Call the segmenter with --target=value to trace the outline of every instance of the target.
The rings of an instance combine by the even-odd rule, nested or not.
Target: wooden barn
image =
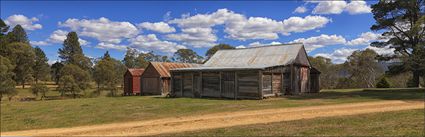
[[[308,59],[304,46],[301,44],[289,44],[285,45],[275,45],[249,48],[239,49],[227,49],[218,51],[202,66],[194,68],[183,68],[171,70],[172,80],[171,95],[178,97],[211,97],[232,98],[236,99],[243,98],[261,99],[265,97],[305,93],[318,92],[318,77],[320,73],[316,70],[312,71],[312,67]],[[314,90],[310,89],[312,84],[314,85]]]
[[[145,69],[141,69],[131,68],[132,69],[128,69],[124,75],[124,95],[139,95],[141,91],[140,88],[140,76],[143,74],[144,70]]]
[[[170,69],[184,68],[193,67],[197,67],[201,65],[199,64],[183,63],[161,62],[150,62],[146,68],[144,72],[140,78],[141,79],[141,83],[142,95],[165,95],[169,93],[170,89]]]

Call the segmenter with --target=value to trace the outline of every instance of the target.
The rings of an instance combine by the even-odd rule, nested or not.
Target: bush
[[[387,77],[382,77],[376,85],[377,88],[390,88],[391,85],[390,84],[386,78]]]
[[[43,84],[38,83],[36,84],[32,84],[31,86],[31,90],[32,94],[35,94],[33,95],[38,96],[40,93],[41,95],[41,99],[45,98],[46,97],[45,95],[48,91],[49,90],[47,86]]]

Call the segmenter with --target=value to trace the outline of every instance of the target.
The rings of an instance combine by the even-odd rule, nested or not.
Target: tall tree
[[[9,56],[7,56],[11,62],[15,64],[15,67],[13,71],[15,74],[15,78],[14,76],[15,81],[20,83],[24,89],[25,87],[25,82],[32,79],[33,77],[33,71],[32,66],[33,68],[35,61],[34,63],[35,54],[33,49],[29,44],[25,43],[24,43],[17,42],[6,45],[8,46],[6,53]]]
[[[378,63],[376,59],[377,53],[371,49],[367,49],[363,51],[356,51],[352,53],[353,54],[348,57],[347,56],[347,61],[345,63],[347,70],[350,75],[349,78],[355,83],[351,83],[349,84],[353,85],[358,88],[371,88],[375,86],[378,78],[383,74],[384,70],[378,66]]]
[[[98,85],[98,90],[99,92],[101,86],[105,88],[110,91],[110,96],[115,96],[117,90],[118,90],[117,86],[122,82],[122,77],[124,70],[124,65],[122,65],[120,61],[114,59],[109,56],[108,52],[106,52],[102,58],[98,61],[94,67],[94,78],[96,82]]]
[[[58,83],[60,79],[60,75],[61,77],[60,72],[64,65],[65,64],[63,64],[58,61],[59,62],[57,62],[53,64],[52,63],[51,70],[51,74],[52,78],[55,82],[55,84],[59,84]]]
[[[2,36],[6,35],[6,34],[9,29],[9,25],[8,27],[6,23],[5,25],[5,23],[1,18],[0,20],[0,36]]]
[[[378,31],[385,31],[382,35],[388,38],[388,41],[378,42],[374,42],[370,45],[377,47],[388,47],[395,49],[396,55],[391,57],[387,57],[387,59],[395,58],[399,58],[400,60],[404,61],[402,65],[398,66],[400,71],[405,70],[411,71],[413,74],[413,83],[417,88],[419,85],[419,78],[422,72],[424,74],[425,68],[420,68],[420,64],[424,64],[417,58],[421,54],[421,49],[424,49],[425,33],[424,25],[425,19],[425,0],[382,0],[372,6],[372,10],[373,16],[376,22],[371,28],[371,30]]]
[[[89,86],[90,81],[90,77],[89,73],[78,66],[73,64],[67,64],[62,68],[60,73],[61,77],[59,81],[59,86],[58,88],[61,93],[62,97],[66,92],[71,92],[71,93],[74,97],[75,98],[78,92],[86,90],[90,85]],[[74,87],[70,88],[75,90],[76,91],[69,90],[69,84],[70,84]],[[67,82],[73,82],[71,83],[65,83]],[[74,86],[77,85],[77,87]]]
[[[173,56],[173,60],[177,62],[188,63],[201,63],[203,58],[203,57],[198,55],[197,53],[190,49],[180,49],[176,51]]]
[[[33,66],[34,74],[34,78],[36,83],[38,83],[38,80],[48,80],[50,77],[50,68],[48,63],[48,59],[43,51],[38,47],[38,46],[34,48],[35,56],[35,65]]]
[[[15,66],[9,61],[9,59],[0,55],[0,102],[4,95],[13,94],[15,94],[12,92],[16,92],[15,87],[16,84],[13,78],[14,75],[13,70]]]
[[[6,48],[7,48],[6,46],[8,41],[6,35],[9,29],[9,26],[6,25],[2,19],[0,19],[0,55],[5,56]]]
[[[67,34],[67,38],[64,40],[63,47],[64,48],[59,49],[59,56],[65,64],[72,64],[76,65],[85,70],[89,70],[91,68],[92,64],[90,59],[84,56],[83,51],[78,40],[79,40],[78,36],[76,32],[70,32]]]
[[[208,49],[205,55],[206,56],[206,60],[207,60],[219,50],[222,49],[234,49],[236,48],[232,46],[227,44],[219,44],[212,47],[213,48]]]
[[[124,59],[122,61],[127,68],[135,68],[136,66],[136,59],[137,53],[136,49],[134,49],[127,47],[127,49]]]
[[[338,65],[332,63],[331,60],[331,59],[319,56],[315,57],[309,57],[310,62],[312,66],[319,70],[321,72],[320,77],[320,87],[324,89],[329,89],[336,88],[337,83],[336,79],[340,78],[339,77],[338,75],[339,69]],[[329,80],[329,79],[333,79],[334,80]]]
[[[27,34],[24,29],[23,29],[21,25],[20,26],[19,24],[15,26],[7,35],[7,37],[8,43],[19,42],[29,44],[29,40],[28,39]]]

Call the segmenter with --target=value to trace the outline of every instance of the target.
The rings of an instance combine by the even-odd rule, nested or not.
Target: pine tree
[[[33,66],[34,74],[34,78],[36,83],[38,83],[38,80],[47,80],[49,77],[50,68],[48,63],[48,59],[43,51],[38,47],[38,46],[34,48],[35,54],[35,65]]]
[[[23,29],[21,25],[19,25],[19,24],[15,26],[12,30],[12,31],[7,34],[7,39],[9,44],[10,43],[19,42],[29,44],[29,40],[28,39],[27,34],[24,29]]]
[[[13,70],[15,66],[11,63],[9,59],[0,55],[0,102],[4,95],[13,94],[11,95],[16,94],[15,86],[16,84],[13,78],[14,75]]]
[[[386,78],[387,77],[382,77],[379,81],[376,86],[378,88],[390,88],[390,84]]]
[[[34,62],[35,54],[33,48],[28,44],[24,43],[16,42],[14,43],[8,44],[7,54],[10,61],[16,66],[13,71],[15,74],[14,78],[16,82],[17,82],[21,83],[23,88],[25,88],[25,82],[32,79],[33,77],[33,71],[32,67],[34,66],[35,60]]]
[[[136,50],[131,48],[127,48],[127,49],[124,59],[122,61],[127,68],[135,68],[136,66],[136,60],[137,52]]]
[[[76,32],[71,32],[67,34],[67,38],[65,39],[63,44],[63,48],[59,49],[59,56],[65,64],[73,64],[78,66],[84,70],[89,70],[91,67],[92,65],[91,60],[84,56],[83,51],[78,40],[79,40],[78,36]]]
[[[52,63],[51,70],[51,74],[52,78],[55,82],[55,84],[59,84],[58,83],[60,79],[60,72],[64,65],[65,64],[63,64],[58,61],[59,62],[57,62],[53,64]]]

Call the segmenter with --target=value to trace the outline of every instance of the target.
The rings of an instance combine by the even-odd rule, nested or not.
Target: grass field
[[[1,101],[1,131],[9,131],[33,129],[75,126],[128,121],[154,119],[175,116],[181,116],[212,113],[217,112],[263,109],[268,108],[277,108],[306,106],[360,102],[383,100],[423,100],[425,93],[425,89],[372,89],[364,90],[355,89],[351,90],[325,90],[318,94],[311,94],[268,99],[264,100],[231,100],[209,99],[177,98],[166,98],[154,96],[110,97],[87,98],[58,100],[22,102],[12,101]]]
[[[390,112],[377,113],[348,116],[343,116],[311,119],[263,124],[241,126],[226,128],[222,128],[207,130],[203,130],[192,132],[186,132],[169,135],[159,135],[162,136],[417,136],[424,137],[424,109],[420,109],[418,110],[413,110]]]

